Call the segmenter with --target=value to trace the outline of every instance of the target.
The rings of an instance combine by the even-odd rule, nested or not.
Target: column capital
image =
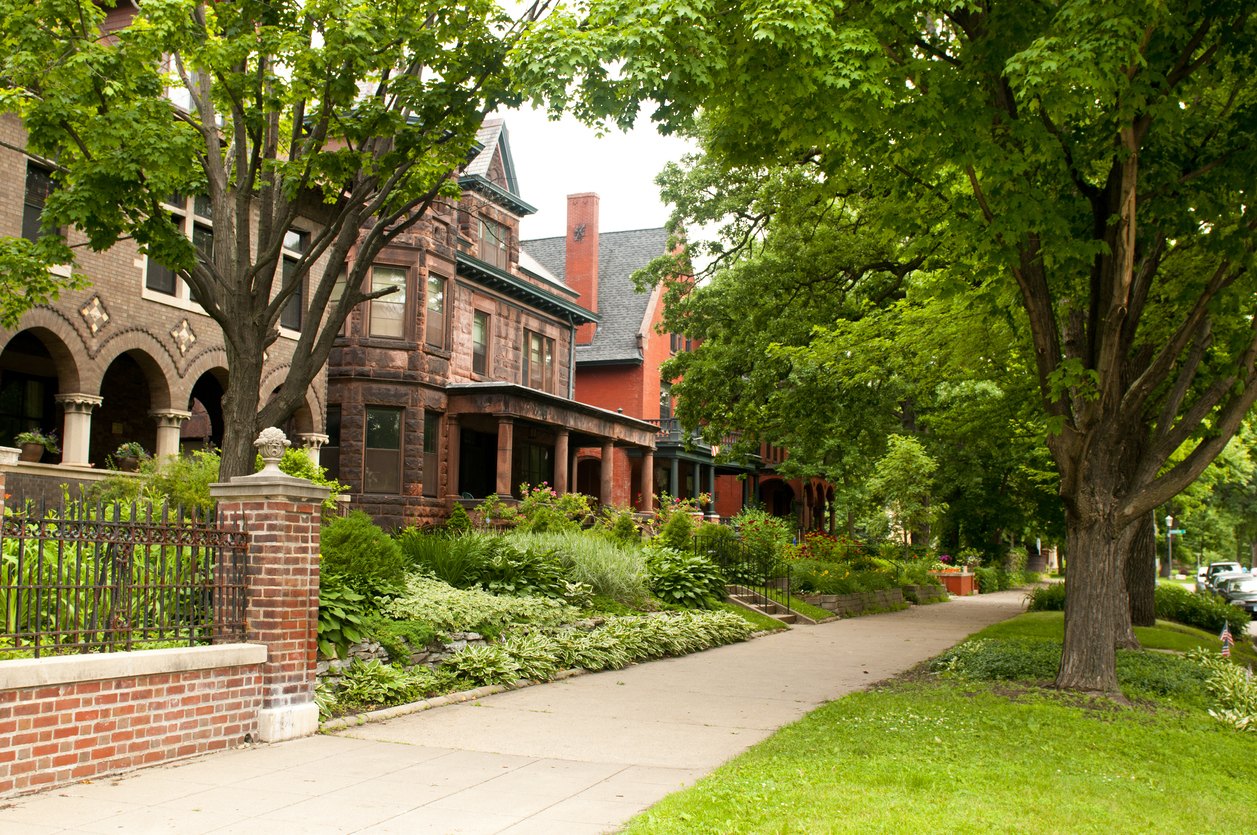
[[[171,427],[178,428],[191,417],[191,412],[187,410],[169,409],[156,409],[148,412],[148,416],[152,417],[157,423],[158,427]]]
[[[305,448],[311,448],[317,451],[331,439],[327,434],[309,432],[311,433],[297,433],[302,440]]]
[[[54,395],[54,401],[62,405],[66,412],[84,413],[90,414],[92,410],[103,403],[103,396],[82,393],[64,393]]]

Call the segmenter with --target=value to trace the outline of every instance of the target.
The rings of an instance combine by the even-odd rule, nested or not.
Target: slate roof
[[[576,363],[641,362],[643,357],[637,346],[636,337],[649,301],[649,293],[636,293],[631,278],[632,273],[666,252],[668,233],[663,227],[620,232],[599,232],[599,273],[598,312],[602,319],[590,344],[576,346]],[[521,246],[538,262],[565,283],[565,236],[520,242]]]
[[[464,174],[487,177],[495,153],[501,143],[503,169],[505,174],[507,191],[519,197],[519,189],[509,145],[509,136],[503,118],[491,118],[485,120],[477,133],[476,140],[482,147],[481,151],[464,169]]]

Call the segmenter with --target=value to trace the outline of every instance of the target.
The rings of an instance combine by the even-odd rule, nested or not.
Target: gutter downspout
[[[572,316],[569,312],[568,316],[569,326],[569,376],[568,399],[574,401],[575,363],[575,349],[576,327]]]

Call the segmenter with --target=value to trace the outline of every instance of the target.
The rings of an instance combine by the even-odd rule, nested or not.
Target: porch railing
[[[696,536],[691,539],[694,553],[707,556],[721,569],[730,585],[743,587],[751,594],[774,600],[788,606],[788,599],[791,592],[791,573],[789,564],[779,560],[770,550],[750,547],[743,541],[730,536]]]
[[[223,528],[212,516],[148,505],[64,503],[52,508],[32,505],[7,507],[0,528],[0,659],[86,652],[105,652],[243,640],[246,581],[247,533]]]

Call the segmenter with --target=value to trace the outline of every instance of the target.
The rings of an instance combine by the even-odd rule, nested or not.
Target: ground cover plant
[[[1154,592],[1154,609],[1156,618],[1174,621],[1215,633],[1220,633],[1225,623],[1229,625],[1233,635],[1243,635],[1247,630],[1251,617],[1248,613],[1211,594],[1198,594],[1191,590],[1175,583],[1158,583]],[[1027,597],[1028,611],[1064,611],[1065,582],[1033,590]]]

